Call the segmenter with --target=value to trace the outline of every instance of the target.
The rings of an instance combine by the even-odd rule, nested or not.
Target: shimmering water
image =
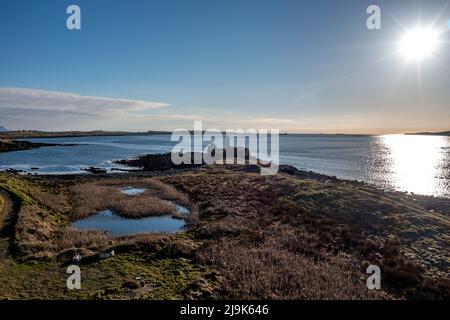
[[[437,136],[401,135],[369,136],[311,135],[280,135],[280,163],[293,165],[300,169],[309,170],[348,179],[365,181],[384,188],[412,192],[421,194],[450,197],[450,137]],[[147,136],[96,137],[45,139],[31,139],[35,141],[73,144],[73,142],[80,146],[67,146],[49,147],[25,151],[0,154],[0,168],[14,168],[36,173],[79,173],[81,168],[91,166],[100,167],[109,169],[120,166],[112,164],[112,160],[127,158],[141,154],[169,152],[175,143],[170,141],[170,135],[150,135]],[[30,169],[37,166],[39,170]]]
[[[411,192],[419,194],[450,197],[450,137],[438,136],[404,135],[386,135],[382,136],[288,136],[280,139],[280,162],[294,165],[296,168],[310,170],[347,179],[364,181],[387,189]]]

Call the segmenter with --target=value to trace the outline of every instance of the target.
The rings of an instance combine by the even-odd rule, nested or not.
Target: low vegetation
[[[0,238],[4,254],[0,254],[0,298],[101,299],[179,299],[183,298],[202,299],[220,298],[247,299],[448,299],[450,292],[449,274],[450,256],[448,251],[450,223],[448,214],[427,210],[422,202],[412,201],[409,197],[381,191],[365,185],[283,167],[277,176],[262,176],[252,166],[206,166],[188,171],[173,171],[148,177],[142,173],[74,177],[62,176],[21,176],[9,173],[0,173],[0,189],[15,204],[11,232],[2,232]],[[189,207],[192,211],[188,218],[189,230],[176,234],[145,234],[115,237],[102,232],[79,230],[70,227],[71,221],[108,209],[127,217],[137,218],[146,215],[175,214],[175,208],[168,201]],[[83,285],[80,291],[68,291],[65,286],[65,268],[76,254],[82,255]],[[366,286],[366,267],[371,264],[379,265],[382,271],[382,290],[368,290]],[[133,196],[125,195],[120,189],[128,186],[145,188],[145,193]],[[115,256],[106,260],[99,259],[99,253],[115,251]]]
[[[268,298],[337,298],[377,298],[385,296],[400,298],[448,298],[450,293],[449,273],[450,257],[448,249],[450,224],[448,217],[443,214],[429,211],[394,194],[390,194],[358,183],[322,178],[300,178],[301,174],[280,174],[276,176],[265,177],[255,173],[243,173],[241,168],[231,170],[205,168],[200,171],[165,177],[163,181],[173,184],[196,200],[200,209],[200,222],[195,232],[204,241],[197,253],[198,261],[219,269],[226,279],[225,286],[227,297]],[[365,270],[369,264],[377,264],[384,272],[384,294],[376,294],[360,288],[365,286]],[[296,266],[301,266],[305,272],[297,270]],[[309,281],[301,278],[309,274]]]

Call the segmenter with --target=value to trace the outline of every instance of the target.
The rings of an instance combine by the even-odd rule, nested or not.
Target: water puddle
[[[129,186],[130,187],[124,187],[120,189],[122,192],[128,195],[132,196],[139,195],[145,193],[146,189],[144,188],[133,187]]]
[[[96,215],[81,219],[73,223],[72,226],[79,229],[105,231],[113,235],[119,236],[140,233],[148,233],[163,232],[174,233],[183,231],[185,224],[184,220],[176,219],[170,216],[155,216],[138,219],[131,219],[122,217],[115,214],[111,210],[107,210],[96,213]]]
[[[183,216],[187,216],[190,212],[191,211],[187,208],[183,206],[179,205],[176,203],[172,201],[166,201],[175,206],[177,213],[182,215]]]

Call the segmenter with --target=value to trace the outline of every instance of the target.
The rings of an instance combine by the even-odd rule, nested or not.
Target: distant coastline
[[[77,144],[65,144],[65,145],[50,143],[37,143],[26,141],[20,141],[0,138],[0,153],[18,151],[29,150],[42,147],[59,146],[74,146]]]
[[[105,131],[101,130],[85,131],[48,131],[26,130],[17,130],[13,131],[0,131],[0,139],[22,139],[45,138],[61,138],[78,137],[101,136],[130,136],[143,135],[172,134],[172,131],[147,131],[141,132],[119,131]],[[286,136],[356,136],[371,136],[376,134],[361,134],[353,133],[355,134],[329,133],[290,133],[284,132],[279,135]],[[226,130],[221,132],[225,134]]]
[[[48,131],[26,130],[17,130],[15,131],[0,131],[0,139],[23,139],[46,138],[67,138],[74,137],[107,136],[139,136],[166,134],[172,134],[172,131],[159,131],[155,130],[139,132],[121,131],[105,131],[101,130],[83,131]],[[336,134],[328,133],[292,133],[284,132],[279,135],[286,136],[345,136],[349,137],[356,136],[372,136],[378,134],[359,134],[355,133],[351,134],[335,133]],[[439,132],[426,132],[404,133],[404,135],[419,135],[442,136],[450,136],[450,131],[443,131]]]
[[[26,130],[21,131],[16,131],[0,132],[0,138],[9,139],[20,139],[43,138],[61,138],[76,137],[99,136],[127,136],[144,135],[167,134],[172,134],[168,131],[155,131],[137,132],[115,131],[104,131],[100,130],[90,131],[62,131],[50,132],[42,131]]]
[[[428,132],[410,133],[405,133],[405,135],[423,135],[440,136],[450,136],[450,131],[443,131],[441,132]]]

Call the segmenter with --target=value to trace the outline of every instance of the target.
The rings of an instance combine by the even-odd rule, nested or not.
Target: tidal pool
[[[72,226],[79,229],[88,230],[94,230],[105,231],[113,235],[119,236],[140,233],[148,233],[163,232],[174,233],[183,231],[185,224],[184,220],[176,219],[170,216],[155,216],[138,219],[131,219],[122,217],[115,214],[109,210],[99,212],[95,215],[79,220],[73,223]]]

